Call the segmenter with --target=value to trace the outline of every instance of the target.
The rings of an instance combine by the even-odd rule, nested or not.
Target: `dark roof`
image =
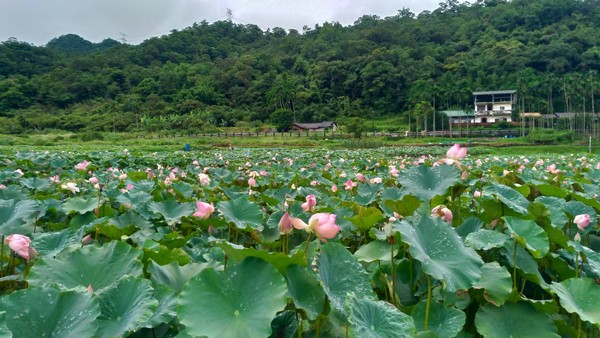
[[[322,121],[324,122],[310,123],[293,123],[293,126],[295,126],[302,129],[317,129],[328,128],[332,127],[337,124],[336,123],[332,121]]]
[[[512,94],[516,93],[516,90],[499,90],[497,91],[485,91],[473,92],[473,95],[484,95],[501,94]]]

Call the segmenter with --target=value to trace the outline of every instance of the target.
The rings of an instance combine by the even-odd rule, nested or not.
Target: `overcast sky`
[[[292,28],[301,31],[304,24],[310,27],[327,22],[338,22],[345,26],[353,24],[361,15],[377,15],[382,18],[395,15],[397,11],[405,7],[417,14],[424,10],[435,10],[441,0],[0,0],[0,42],[13,38],[39,46],[44,45],[53,38],[72,33],[92,42],[99,42],[107,38],[119,40],[123,38],[132,44],[137,44],[151,37],[169,34],[172,29],[181,29],[191,26],[193,22],[227,20],[227,8],[231,9],[233,22],[241,24],[256,24],[264,30],[275,27]]]

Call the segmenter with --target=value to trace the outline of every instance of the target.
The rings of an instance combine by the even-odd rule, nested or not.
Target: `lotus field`
[[[146,153],[132,151],[18,152],[0,156],[0,337],[482,337],[600,337],[600,241],[598,225],[600,206],[600,161],[592,155],[490,157],[456,145],[452,147],[386,148],[359,151],[320,149],[248,149]]]

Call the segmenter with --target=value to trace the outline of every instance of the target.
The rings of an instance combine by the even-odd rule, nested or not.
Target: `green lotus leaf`
[[[217,203],[217,208],[225,217],[228,222],[232,222],[240,229],[247,229],[248,227],[255,229],[262,230],[263,226],[262,224],[264,216],[260,206],[249,201],[248,196],[239,196],[241,197],[227,201],[222,201]]]
[[[398,250],[397,246],[391,246],[388,242],[384,241],[372,241],[368,243],[359,247],[354,254],[354,255],[359,261],[369,263],[375,261],[391,261],[392,253],[392,247],[393,249],[393,255],[397,254],[399,250]]]
[[[469,217],[459,226],[456,229],[457,234],[464,240],[465,240],[467,236],[471,233],[475,232],[482,228],[484,224],[482,220],[476,217]]]
[[[422,216],[418,225],[404,221],[400,222],[399,226],[402,236],[402,240],[409,245],[409,250],[413,258],[421,262],[423,271],[435,278],[443,282],[445,289],[452,292],[461,289],[467,289],[480,279],[483,262],[479,255],[472,249],[465,246],[453,227],[439,218],[433,219],[428,216]]]
[[[385,200],[381,205],[382,210],[389,215],[393,215],[394,211],[395,212],[400,215],[406,216],[410,216],[414,214],[414,213],[422,203],[417,197],[410,195],[406,195],[399,199],[394,200],[390,199]],[[382,194],[382,200],[383,198],[383,192]]]
[[[547,196],[556,197],[562,199],[564,199],[568,194],[568,192],[558,187],[548,184],[538,184],[540,185],[536,185],[536,187],[540,192],[542,195]]]
[[[30,286],[38,286],[48,283],[57,283],[67,288],[73,288],[79,286],[86,287],[90,284],[94,290],[100,291],[104,288],[112,286],[124,275],[130,275],[136,277],[142,275],[142,264],[139,260],[139,251],[120,241],[113,241],[108,244],[100,247],[91,245],[86,246],[79,250],[60,255],[55,258],[43,257],[34,264],[27,279]]]
[[[458,309],[451,307],[446,307],[441,303],[435,301],[431,301],[428,322],[428,331],[431,331],[441,337],[455,337],[462,329],[466,320],[466,316],[464,312]],[[415,305],[411,314],[415,324],[417,331],[424,331],[425,318],[426,314],[426,300],[424,300]]]
[[[571,278],[558,283],[554,282],[550,285],[550,289],[559,296],[561,306],[569,313],[577,313],[581,319],[590,322],[600,327],[600,307],[597,305],[600,304],[600,285],[596,284],[593,279],[582,277],[584,278]]]
[[[317,266],[319,278],[323,284],[323,289],[327,295],[333,309],[344,318],[349,317],[344,306],[347,300],[348,294],[352,293],[365,297],[375,299],[375,295],[371,286],[368,274],[355,257],[340,243],[329,242],[321,246],[321,250],[317,260]]]
[[[174,198],[170,198],[166,200],[161,202],[151,202],[149,205],[150,210],[163,216],[166,222],[170,225],[178,224],[181,223],[181,217],[191,216],[195,210],[195,206],[191,203],[186,202],[178,203]]]
[[[297,251],[290,256],[280,252],[270,252],[263,250],[259,250],[252,248],[247,248],[223,241],[216,242],[216,245],[223,249],[228,258],[235,262],[239,262],[243,260],[247,257],[257,257],[273,265],[280,273],[284,273],[288,266],[295,264],[306,266],[307,262],[305,253],[301,250]]]
[[[97,197],[72,197],[67,200],[63,203],[62,208],[65,213],[69,213],[74,211],[80,214],[84,214],[88,212],[92,211],[98,207],[99,202]]]
[[[432,167],[422,165],[414,166],[407,170],[403,171],[398,180],[405,189],[410,193],[416,196],[423,201],[428,203],[434,196],[445,194],[448,189],[459,181],[460,177],[460,171],[454,166],[443,165]]]
[[[35,217],[35,212],[37,205],[36,201],[30,200],[21,200],[7,199],[9,200],[0,199],[0,236],[7,236],[14,233],[23,234],[24,229],[20,229],[21,227],[26,221],[31,220]]]
[[[296,314],[294,311],[286,310],[281,313],[274,318],[271,324],[272,333],[268,338],[293,338],[297,336],[298,322],[296,318]]]
[[[30,177],[26,178],[20,178],[19,183],[26,187],[30,189],[37,190],[44,190],[48,188],[51,184],[50,180],[46,178],[34,177]]]
[[[529,205],[529,201],[520,193],[513,189],[507,186],[500,184],[492,183],[484,188],[484,195],[496,196],[503,203],[511,209],[521,214],[527,214],[527,209]]]
[[[194,191],[194,187],[188,183],[177,181],[172,184],[172,186],[175,192],[176,192],[182,196],[186,199],[190,199]]]
[[[115,226],[120,229],[124,229],[133,226],[139,229],[153,226],[152,223],[148,221],[144,218],[134,211],[128,211],[118,216],[113,218],[109,222],[110,224]]]
[[[175,318],[177,314],[176,312],[178,296],[175,292],[167,286],[153,283],[154,292],[153,296],[158,302],[158,306],[148,321],[140,326],[147,328],[153,328],[165,323],[170,323]]]
[[[597,216],[596,211],[591,207],[579,201],[572,200],[566,203],[564,207],[565,212],[574,217],[580,214],[589,214],[590,218],[590,224],[595,224]]]
[[[554,337],[559,337],[556,326],[552,321],[550,317],[544,314],[537,312],[531,304],[523,302],[517,303],[507,303],[500,307],[489,304],[482,307],[477,311],[475,322],[476,329],[483,337],[490,338],[523,337],[523,338]]]
[[[591,277],[600,278],[600,253],[597,252],[577,242],[569,241],[568,244],[575,249],[577,253],[583,253],[586,259],[583,265],[585,271],[590,274]]]
[[[392,305],[382,301],[377,301],[367,298],[362,298],[350,297],[349,308],[350,315],[348,321],[350,325],[349,330],[350,337],[360,338],[364,337],[383,338],[387,337],[392,338],[414,337],[416,330],[413,318],[405,314]]]
[[[549,250],[549,241],[547,233],[539,226],[537,225],[535,221],[522,219],[510,216],[506,216],[505,219],[508,230],[515,235],[518,243],[526,247],[532,254],[536,258],[540,258],[546,255]]]
[[[499,306],[503,305],[510,295],[512,291],[512,283],[511,275],[505,267],[501,266],[496,262],[490,262],[492,263],[487,263],[482,266],[482,274],[481,279],[472,287],[479,289],[485,289],[484,294],[484,298],[494,305]]]
[[[178,316],[189,335],[196,336],[221,337],[265,337],[271,335],[271,323],[276,314],[286,306],[286,284],[282,275],[270,264],[260,259],[253,257],[249,257],[240,263],[233,266],[222,272],[218,272],[213,269],[204,269],[187,283],[179,297]]]
[[[325,302],[326,296],[314,271],[308,267],[297,265],[290,265],[285,272],[285,276],[287,283],[289,295],[295,304],[296,308],[304,310],[310,320],[315,320],[322,310]]]
[[[380,193],[381,185],[361,184],[357,187],[357,196],[355,196],[354,201],[358,204],[364,206],[368,205],[374,202],[378,199],[379,193]]]
[[[151,261],[147,269],[151,275],[151,279],[155,282],[169,287],[176,293],[180,293],[183,289],[184,285],[194,276],[207,266],[207,264],[195,263],[191,263],[181,266],[176,262],[172,262],[166,265],[160,265],[153,261]]]
[[[522,271],[526,279],[535,283],[546,289],[548,288],[548,284],[544,280],[538,268],[538,264],[532,256],[526,249],[519,245],[516,245],[516,265],[518,269]],[[506,262],[510,268],[514,268],[515,256],[514,257],[515,247],[515,241],[511,239],[505,242],[504,247],[500,250],[501,255],[506,256]]]
[[[143,241],[142,247],[144,251],[145,256],[151,259],[160,265],[164,265],[168,264],[172,262],[176,262],[181,265],[188,264],[191,260],[189,254],[182,248],[175,247],[177,248],[170,249],[166,246],[159,243],[153,240],[147,240]]]
[[[547,196],[541,196],[537,198],[536,197],[535,201],[544,205],[548,209],[549,213],[549,217],[553,226],[556,227],[561,228],[567,223],[568,219],[566,215],[563,211],[566,203],[565,200],[560,198]]]
[[[368,207],[357,206],[356,214],[352,217],[348,218],[360,231],[367,231],[371,228],[378,224],[385,219],[383,213],[376,207]]]
[[[146,192],[142,191],[129,191],[129,192],[121,194],[115,199],[122,204],[135,210],[139,209],[140,207],[148,204],[152,199],[152,195]]]
[[[79,236],[70,229],[65,229],[58,232],[50,232],[37,235],[33,240],[31,245],[35,248],[39,256],[47,256],[54,257],[71,245],[81,245],[81,240]]]
[[[98,330],[97,337],[105,338],[125,336],[126,333],[140,329],[153,315],[157,309],[158,305],[158,301],[154,298],[154,291],[149,280],[129,276],[125,276],[116,283],[98,292],[97,296],[100,304],[101,314],[98,318]]]
[[[13,336],[12,332],[9,329],[6,325],[6,312],[4,311],[0,311],[0,338],[12,338]]]
[[[6,325],[12,333],[14,338],[49,337],[94,337],[98,328],[97,319],[101,312],[98,302],[95,298],[83,288],[63,291],[48,287],[32,288],[19,290],[0,298],[0,308],[7,313]]]
[[[465,240],[465,244],[477,250],[484,250],[486,251],[495,248],[502,247],[508,238],[506,234],[496,231],[484,229],[479,229],[478,231],[474,232],[468,234]]]

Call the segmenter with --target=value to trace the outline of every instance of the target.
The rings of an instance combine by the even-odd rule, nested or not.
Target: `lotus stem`
[[[516,263],[517,247],[517,243],[516,239],[514,239],[515,243],[514,245],[513,258],[513,289],[516,289],[517,287],[516,266],[517,267]]]
[[[4,240],[5,236],[3,234],[2,236],[0,246],[0,277],[3,277],[3,273],[4,269],[3,270],[4,252]]]
[[[308,236],[306,241],[305,250],[304,249],[305,254],[307,254],[308,248],[310,242],[311,234],[313,233],[309,232],[308,231]]]
[[[431,276],[429,275],[427,276],[428,284],[428,289],[427,298],[426,309],[424,325],[424,330],[427,331],[428,329],[428,324],[430,308],[431,301],[432,295],[431,280]]]
[[[582,337],[581,336],[581,333],[582,329],[581,331],[582,322],[581,318],[578,316],[577,315],[578,320],[577,337],[578,338]]]
[[[579,254],[577,251],[575,262],[575,276],[576,278],[579,277]]]
[[[395,272],[394,253],[394,246],[392,243],[391,248],[391,268],[392,288],[391,292],[392,300],[392,304],[397,307],[398,305],[396,302],[395,282]]]

